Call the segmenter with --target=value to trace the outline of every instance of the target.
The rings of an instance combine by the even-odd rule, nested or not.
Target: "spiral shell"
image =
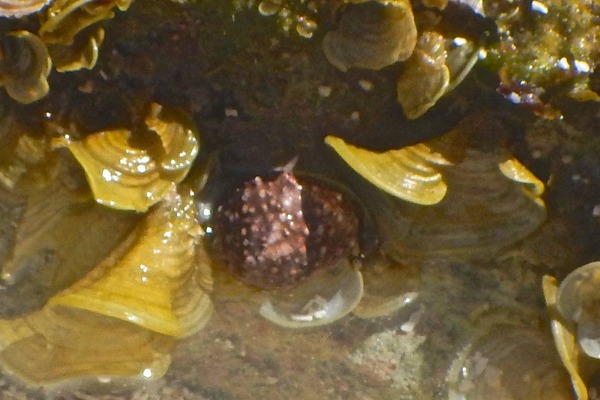
[[[512,158],[503,151],[482,151],[464,144],[456,132],[424,144],[378,154],[350,147],[338,139],[327,137],[328,141],[351,166],[379,188],[384,188],[392,197],[357,180],[354,187],[360,197],[367,200],[364,205],[372,211],[382,237],[383,253],[394,258],[431,256],[438,254],[476,252],[494,250],[507,246],[533,232],[545,219],[545,207],[541,197],[545,186],[516,159]]]
[[[0,63],[0,83],[11,97],[19,102],[27,104],[39,100],[47,94],[49,89],[47,79],[51,66],[51,62],[48,51],[44,43],[35,35],[27,31],[16,31],[4,35],[0,44],[0,52],[2,56]]]
[[[7,17],[22,17],[26,15],[34,13],[42,9],[43,7],[52,2],[52,0],[2,0],[0,3],[0,16]]]
[[[412,9],[409,0],[397,0],[386,2],[351,2],[359,4],[348,4],[342,16],[339,28],[326,34],[323,41],[323,49],[328,61],[342,71],[346,71],[350,68],[363,68],[377,70],[409,57],[415,46],[417,35]]]
[[[199,146],[194,127],[188,120],[163,109],[160,105],[154,104],[145,122],[148,128],[157,134],[162,144],[162,154],[154,157],[148,149],[132,147],[128,142],[134,133],[125,129],[120,129],[98,132],[88,136],[81,141],[73,141],[70,137],[66,136],[55,141],[55,145],[67,147],[83,167],[96,200],[100,203],[114,208],[141,211],[145,211],[151,206],[161,200],[170,189],[172,184],[180,182],[187,174],[199,150]]]

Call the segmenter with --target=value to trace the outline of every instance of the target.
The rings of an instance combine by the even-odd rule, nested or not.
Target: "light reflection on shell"
[[[130,140],[134,133],[127,129],[116,129],[98,132],[90,135],[79,141],[74,141],[68,135],[55,141],[55,147],[68,147],[85,171],[95,198],[100,204],[119,209],[145,211],[164,197],[170,189],[173,183],[179,183],[187,174],[199,150],[199,144],[195,128],[191,122],[182,116],[175,115],[154,103],[145,121],[148,129],[156,133],[162,145],[162,152],[157,155],[151,152],[149,148],[138,148],[130,145]],[[146,137],[146,142],[151,142],[151,138]]]
[[[389,150],[381,153],[371,151],[348,144],[342,139],[332,136],[327,136],[325,140],[348,165],[371,183],[388,193],[394,196],[417,204],[428,205],[438,204],[446,194],[447,186],[441,173],[442,167],[452,164],[443,155],[435,151],[425,143],[418,144],[398,149]]]
[[[53,297],[41,310],[19,318],[0,320],[0,362],[4,369],[35,385],[83,377],[93,378],[98,376],[121,377],[157,378],[164,374],[170,362],[169,352],[175,342],[173,338],[193,335],[207,323],[212,311],[212,304],[208,294],[212,284],[208,262],[197,243],[202,232],[197,222],[191,193],[180,195],[173,189],[163,202],[151,211],[144,222],[131,234],[96,268],[73,286]]]

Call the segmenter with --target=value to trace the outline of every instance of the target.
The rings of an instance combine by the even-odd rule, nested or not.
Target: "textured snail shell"
[[[377,70],[409,57],[415,46],[417,35],[412,9],[409,0],[397,0],[395,1],[382,1],[356,2],[357,4],[348,4],[342,16],[339,27],[336,31],[328,32],[323,39],[323,50],[328,61],[339,69],[345,71],[353,67]]]
[[[200,330],[207,321],[212,311],[210,299],[205,289],[210,289],[211,282],[210,271],[206,265],[206,257],[200,255],[200,259],[196,260],[197,241],[202,232],[196,220],[196,210],[191,194],[178,195],[173,186],[165,200],[150,213],[138,231],[133,233],[127,240],[87,276],[68,289],[50,299],[49,305],[59,305],[82,309],[131,322],[153,331],[172,336],[187,336]],[[194,276],[196,262],[203,264],[201,277]]]
[[[426,144],[419,144],[399,149],[390,150],[382,153],[374,152],[348,144],[343,139],[332,136],[327,136],[324,141],[335,150],[338,155],[352,168],[371,183],[388,193],[398,198],[422,205],[430,205],[438,203],[446,194],[447,186],[440,172],[440,167],[451,164],[441,154],[433,150]]]
[[[27,104],[39,100],[47,94],[49,89],[47,79],[51,66],[51,61],[45,44],[35,35],[27,31],[17,31],[6,34],[2,39],[1,50],[3,56],[0,62],[0,83],[11,97],[19,102]]]
[[[458,359],[454,362],[449,374],[449,400],[510,400],[533,399],[567,400],[572,398],[568,377],[564,372],[557,356],[552,350],[551,339],[540,332],[532,328],[507,324],[499,324],[492,327],[490,331],[478,337],[460,353]]]
[[[307,278],[316,270],[334,265],[342,258],[348,257],[357,246],[358,219],[354,211],[354,204],[343,194],[307,177],[298,180],[291,172],[283,172],[272,178],[256,177],[237,188],[218,207],[214,217],[214,249],[226,268],[233,272],[243,281],[251,285],[267,289],[292,286]]]
[[[183,179],[189,170],[198,152],[199,146],[193,125],[187,119],[173,115],[155,103],[145,122],[147,127],[158,135],[161,141],[163,153],[154,157],[148,149],[132,147],[129,142],[133,132],[125,129],[120,129],[98,132],[88,136],[80,141],[73,141],[67,136],[54,141],[57,147],[63,146],[68,148],[83,167],[95,198],[101,204],[120,209],[145,211],[151,206],[161,200],[170,189],[173,182],[178,183]]]
[[[26,15],[34,13],[40,10],[49,3],[53,0],[0,0],[0,16],[7,17],[22,17]]]

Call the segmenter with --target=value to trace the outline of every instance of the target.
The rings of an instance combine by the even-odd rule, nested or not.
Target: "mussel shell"
[[[214,237],[213,248],[225,267],[236,274],[244,282],[264,289],[290,287],[307,278],[316,270],[335,264],[341,258],[348,257],[357,247],[359,221],[355,211],[355,204],[344,194],[336,191],[308,177],[298,178],[288,171],[267,179],[256,177],[226,195],[224,201],[218,207],[213,219]]]

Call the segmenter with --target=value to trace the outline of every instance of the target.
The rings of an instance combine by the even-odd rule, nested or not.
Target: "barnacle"
[[[168,353],[173,340],[165,336],[179,337],[191,335],[202,328],[211,314],[212,306],[207,292],[211,290],[212,280],[206,258],[196,245],[202,232],[196,220],[196,212],[191,193],[179,195],[173,188],[163,202],[150,212],[143,224],[91,272],[73,286],[51,298],[46,306],[39,311],[21,318],[0,321],[0,361],[7,370],[27,381],[38,384],[61,379],[95,375],[155,377],[164,374],[170,360]],[[89,342],[90,333],[101,340]]]
[[[0,3],[0,16],[5,17],[22,17],[26,15],[34,13],[40,10],[49,3],[53,0],[2,0]]]
[[[600,359],[600,343],[598,339],[600,335],[600,321],[598,318],[598,304],[600,299],[597,293],[597,283],[600,279],[600,263],[596,262],[592,262],[576,269],[569,274],[561,283],[557,291],[556,300],[556,306],[558,311],[564,320],[569,326],[573,327],[576,334],[575,337],[579,347],[586,356],[598,359]]]
[[[40,99],[48,93],[49,88],[47,80],[51,66],[51,61],[46,46],[37,36],[27,31],[16,31],[4,35],[1,40],[0,47],[0,83],[11,97],[21,103],[30,103]]]
[[[323,49],[329,62],[343,71],[353,68],[380,69],[396,62],[407,59],[413,51],[417,38],[417,33],[411,6],[407,0],[398,0],[387,2],[360,2],[347,5],[337,30],[327,33],[323,40]]]
[[[391,150],[381,153],[372,152],[346,143],[342,139],[332,136],[327,136],[324,141],[333,148],[348,165],[370,182],[393,196],[418,204],[429,205],[438,203],[446,194],[447,186],[440,172],[440,168],[451,164],[444,156],[433,150],[426,144],[419,144],[395,150]]]
[[[63,146],[68,148],[83,167],[97,202],[116,208],[145,211],[151,206],[161,200],[170,189],[173,182],[178,183],[184,178],[197,154],[199,146],[194,127],[187,119],[169,112],[155,103],[145,121],[148,129],[158,135],[162,148],[156,152],[149,148],[136,148],[129,144],[133,133],[125,128],[98,132],[90,135],[80,141],[75,141],[66,135],[55,142],[56,146]]]
[[[417,297],[420,289],[420,274],[418,270],[415,266],[405,266],[395,262],[383,256],[379,256],[367,264],[361,271],[364,283],[364,293],[359,303],[353,311],[353,314],[361,318],[367,319],[388,316],[412,304]]]

